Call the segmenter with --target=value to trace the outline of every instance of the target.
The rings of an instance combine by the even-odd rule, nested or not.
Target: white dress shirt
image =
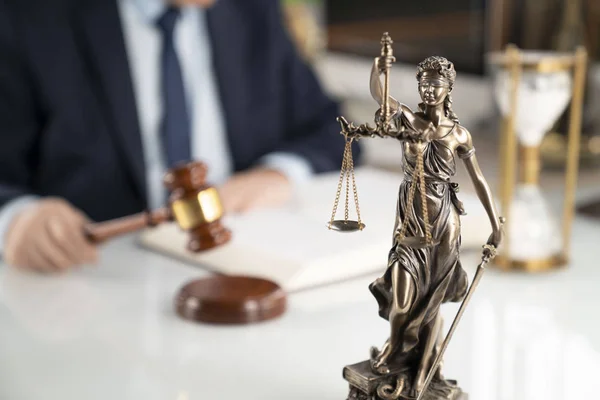
[[[160,60],[162,45],[162,35],[155,22],[167,8],[165,0],[119,0],[118,5],[133,85],[144,156],[146,172],[148,207],[155,208],[164,205],[167,193],[162,183],[162,177],[166,170],[160,139],[160,124],[162,116],[162,98],[160,88]],[[209,167],[208,182],[217,185],[223,183],[233,172],[233,164],[226,134],[224,119],[218,92],[215,72],[213,67],[208,28],[205,21],[203,8],[188,6],[183,8],[174,33],[175,46],[179,59],[186,88],[186,100],[190,103],[191,133],[191,154],[194,159],[204,161]],[[294,184],[303,183],[313,174],[308,162],[302,157],[287,153],[271,153],[256,163],[279,170]],[[25,196],[12,200],[0,210],[0,253],[3,249],[5,233],[14,216],[25,208],[35,203],[37,196]]]
[[[181,9],[181,16],[176,25],[174,35],[175,46],[181,64],[187,99],[190,105],[192,134],[191,141],[191,153],[193,158],[207,163],[209,167],[208,181],[214,184],[221,184],[232,174],[232,162],[225,129],[225,125],[216,83],[216,76],[213,67],[209,34],[203,9],[196,6],[188,6]],[[163,153],[159,142],[162,111],[160,87],[160,56],[162,41],[161,33],[155,22],[166,9],[165,0],[120,0],[119,5],[129,62],[131,69],[144,150],[147,174],[149,206],[153,208],[164,204],[167,195],[162,184],[162,177],[165,172]],[[303,158],[291,154],[273,153],[258,161],[281,171],[294,182],[302,181],[312,174],[309,165]]]
[[[163,0],[121,0],[119,4],[125,42],[129,63],[131,70],[147,173],[149,207],[154,208],[164,204],[166,193],[162,183],[162,177],[165,172],[164,158],[160,140],[160,125],[162,118],[161,78],[160,64],[162,44],[162,35],[155,23],[166,9]],[[182,70],[187,100],[190,106],[191,148],[190,153],[194,159],[201,160],[209,166],[209,181],[216,184],[221,183],[231,174],[232,166],[227,141],[224,122],[211,61],[211,48],[202,9],[195,7],[184,8],[174,30],[174,42]]]

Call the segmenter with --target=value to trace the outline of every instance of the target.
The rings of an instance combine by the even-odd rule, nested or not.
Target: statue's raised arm
[[[371,72],[370,81],[370,93],[380,106],[375,115],[374,121],[376,126],[372,127],[367,124],[362,124],[357,127],[350,123],[343,117],[337,118],[341,125],[343,135],[350,139],[359,139],[363,137],[391,137],[400,140],[426,141],[435,128],[431,122],[414,112],[407,106],[399,102],[389,94],[389,82],[391,66],[395,59],[391,46],[393,42],[388,34],[384,33],[381,42],[382,46],[381,55],[375,58]],[[383,84],[380,80],[383,75]]]

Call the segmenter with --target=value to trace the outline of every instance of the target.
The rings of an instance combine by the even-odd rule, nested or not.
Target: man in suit
[[[210,168],[209,181],[218,185],[227,212],[280,204],[288,198],[292,187],[306,181],[312,174],[339,168],[343,149],[337,123],[338,107],[323,92],[310,68],[300,59],[283,26],[279,0],[0,0],[0,232],[5,262],[42,271],[60,270],[95,260],[95,249],[83,238],[82,227],[87,220],[101,221],[160,206],[168,196],[161,184],[161,176],[170,165],[190,159],[204,160]]]

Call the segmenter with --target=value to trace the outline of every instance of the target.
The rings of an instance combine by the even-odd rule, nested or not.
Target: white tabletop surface
[[[173,313],[173,300],[178,288],[189,280],[207,274],[199,269],[138,249],[130,236],[105,245],[99,266],[85,268],[60,276],[43,276],[21,272],[6,266],[0,266],[0,400],[130,399],[134,400],[265,399],[346,399],[347,385],[340,374],[344,365],[364,360],[371,345],[381,346],[388,333],[386,322],[377,316],[377,306],[367,287],[373,276],[290,295],[288,312],[278,320],[250,326],[228,327],[201,325],[181,320]],[[600,244],[600,222],[576,220],[572,264],[566,269],[542,275],[508,274],[489,268],[448,349],[444,370],[446,377],[456,379],[475,400],[530,400],[597,399],[600,370]],[[475,254],[463,254],[463,264],[471,276],[478,260]],[[446,328],[458,306],[444,305]]]

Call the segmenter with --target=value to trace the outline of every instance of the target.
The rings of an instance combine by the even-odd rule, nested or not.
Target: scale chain
[[[350,170],[352,177],[353,192],[354,194],[355,205],[357,216],[358,225],[362,227],[362,222],[361,220],[359,203],[357,189],[355,178],[353,159],[351,156],[349,159],[349,164]]]
[[[346,174],[347,157],[348,149],[348,145],[346,145],[344,150],[342,163],[335,200],[331,218],[329,226],[331,227],[334,221],[338,206],[343,184],[345,174]]]
[[[420,172],[419,178],[420,180],[421,200],[422,204],[423,216],[425,228],[425,235],[427,243],[431,243],[431,239],[432,239],[430,230],[427,205],[426,190],[424,172],[424,166],[423,153],[420,148],[417,160],[418,160]]]
[[[350,175],[349,171],[350,167],[350,158],[352,157],[347,157],[346,162],[345,169],[346,167],[346,175],[345,206],[345,221],[348,221],[349,215],[349,193]],[[350,149],[350,141],[348,141],[346,145],[347,148]],[[347,150],[346,153],[350,153],[350,150]]]
[[[354,165],[352,154],[352,146],[353,138],[349,139],[346,135],[346,143],[344,148],[343,157],[336,195],[329,225],[330,230],[335,222],[335,218],[339,204],[345,180],[345,210],[344,214],[345,222],[349,222],[350,185],[352,183],[352,190],[357,216],[357,223],[360,230],[362,230],[362,224],[359,205],[358,194],[355,176]]]
[[[414,179],[411,181],[411,185],[409,189],[408,202],[408,204],[412,204],[414,199],[414,196],[416,188],[416,182]],[[403,223],[401,228],[399,241],[402,241],[405,237],[408,224],[408,216],[406,215],[405,214]],[[417,165],[414,172],[418,174],[418,168],[419,168],[418,164]]]
[[[425,227],[425,235],[427,243],[431,243],[432,237],[430,230],[427,206],[425,181],[424,172],[424,167],[423,150],[420,145],[417,154],[417,160],[413,175],[415,175],[412,179],[408,197],[408,206],[413,204],[417,183],[416,177],[418,177],[420,189],[421,203],[423,214],[422,213]],[[408,215],[405,215],[399,236],[399,240],[401,241],[405,238],[409,220]]]

